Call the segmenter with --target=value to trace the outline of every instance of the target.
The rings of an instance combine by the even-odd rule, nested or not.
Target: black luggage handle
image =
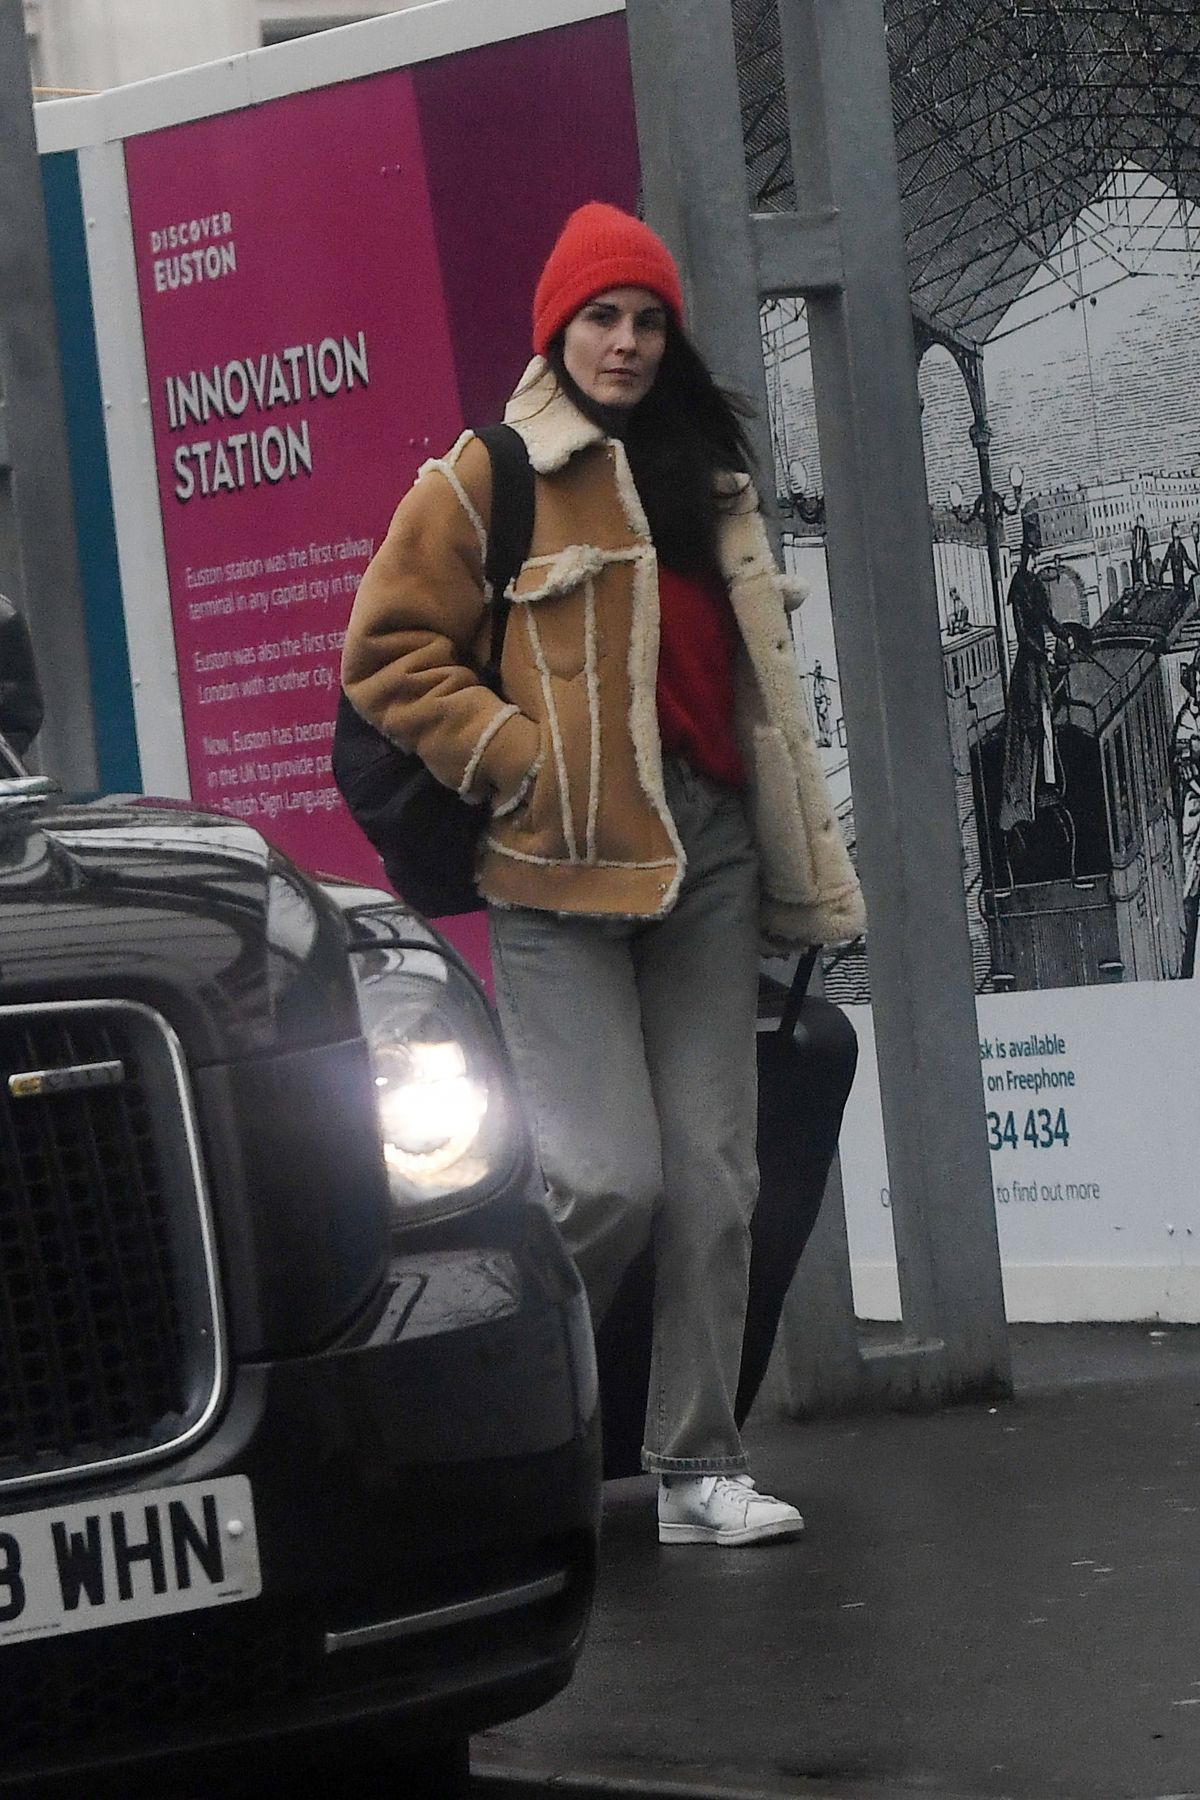
[[[819,946],[811,946],[800,958],[793,976],[778,1027],[778,1035],[787,1042],[793,1037],[801,1009],[818,955]]]

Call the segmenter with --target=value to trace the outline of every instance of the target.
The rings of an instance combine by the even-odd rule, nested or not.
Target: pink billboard
[[[591,196],[636,205],[637,159],[623,20],[612,15],[131,138],[125,148],[182,713],[192,798],[250,821],[306,868],[381,883],[381,864],[349,819],[332,784],[329,761],[341,640],[358,579],[424,458],[449,446],[463,426],[496,419],[528,356],[529,301],[539,268],[567,210]]]

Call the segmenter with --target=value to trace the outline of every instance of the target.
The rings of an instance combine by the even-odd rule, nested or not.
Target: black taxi
[[[469,1734],[542,1703],[570,1678],[593,1591],[600,1488],[596,1369],[586,1299],[542,1202],[502,1047],[474,976],[430,926],[385,893],[310,878],[239,821],[138,798],[69,800],[9,759],[0,774],[0,1786],[135,1768],[140,1761],[275,1739],[306,1746],[354,1722],[372,1724],[402,1748],[463,1747]]]

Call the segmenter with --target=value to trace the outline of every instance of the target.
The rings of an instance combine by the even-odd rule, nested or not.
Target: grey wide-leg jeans
[[[757,1195],[755,1042],[758,974],[758,875],[753,842],[741,796],[672,758],[665,767],[667,799],[687,856],[687,872],[675,907],[662,921],[581,919],[524,908],[490,908],[489,925],[499,1012],[536,1138],[549,1204],[583,1278],[597,1325],[612,1300],[625,1268],[652,1236],[655,1268],[654,1340],[643,1462],[649,1470],[692,1474],[742,1470],[747,1462],[733,1416],[745,1316],[750,1218]]]

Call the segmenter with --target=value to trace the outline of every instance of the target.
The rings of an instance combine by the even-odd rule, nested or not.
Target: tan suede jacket
[[[685,872],[684,853],[665,798],[655,696],[659,628],[657,560],[623,447],[582,416],[542,360],[536,358],[505,411],[524,440],[535,475],[535,518],[529,554],[514,584],[502,662],[502,699],[480,682],[474,671],[487,656],[490,600],[481,576],[490,514],[490,465],[485,446],[466,432],[447,455],[424,466],[361,581],[350,619],[342,663],[342,684],[357,710],[399,744],[416,751],[439,781],[491,809],[478,864],[479,891],[490,902],[598,917],[658,917],[672,908]],[[774,565],[754,490],[746,476],[729,476],[717,548],[742,638],[735,673],[735,726],[749,776],[749,804],[759,846],[763,934],[779,946],[843,941],[863,931],[865,919],[859,887],[832,811],[797,678],[784,601],[802,597]]]

